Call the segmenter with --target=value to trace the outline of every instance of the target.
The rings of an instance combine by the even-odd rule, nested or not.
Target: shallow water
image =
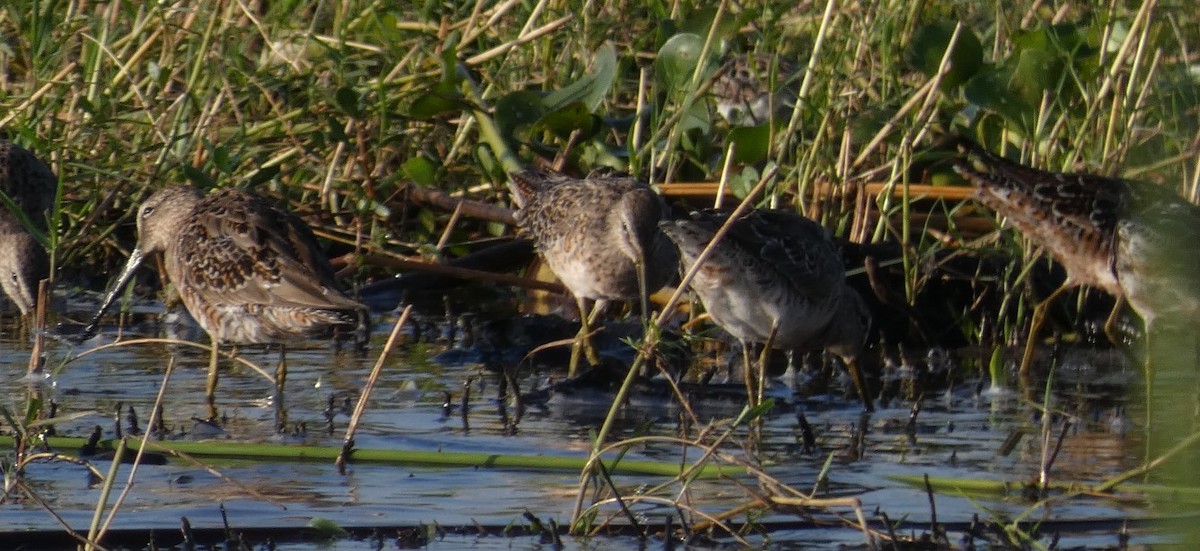
[[[221,527],[220,503],[226,508],[233,528],[305,526],[317,516],[347,527],[439,525],[450,527],[525,525],[525,510],[545,521],[568,522],[576,499],[579,472],[352,464],[344,476],[327,463],[219,461],[212,466],[244,487],[226,482],[197,465],[173,459],[163,466],[143,465],[113,527],[177,533],[183,516],[196,528]],[[840,395],[807,396],[777,407],[764,421],[759,451],[767,473],[802,491],[810,492],[829,459],[828,483],[821,496],[858,497],[869,519],[905,520],[901,534],[922,534],[932,518],[926,492],[888,477],[921,476],[1025,482],[1036,480],[1042,447],[1037,436],[1042,421],[1037,409],[1011,392],[976,393],[977,381],[967,379],[925,400],[911,427],[912,402],[896,401],[864,418],[856,401]],[[498,414],[496,376],[469,362],[445,365],[430,360],[447,344],[413,343],[411,338],[388,359],[356,438],[357,448],[460,451],[583,456],[609,405],[604,398],[558,399],[526,413],[513,433]],[[55,426],[59,436],[86,436],[99,424],[106,438],[115,436],[115,410],[135,409],[144,428],[169,361],[176,365],[165,394],[164,419],[174,438],[197,439],[193,418],[205,416],[203,393],[208,352],[197,348],[152,344],[112,348],[62,362],[114,339],[116,331],[111,328],[82,346],[49,340],[47,377],[26,378],[29,343],[8,329],[0,339],[0,375],[10,390],[3,404],[10,412],[20,412],[32,391],[59,403],[59,416],[75,416]],[[288,436],[276,435],[276,399],[271,383],[225,359],[218,397],[227,441],[340,446],[349,416],[344,404],[355,401],[395,317],[381,317],[366,357],[325,346],[289,351],[286,404]],[[1138,435],[1110,386],[1089,384],[1107,377],[1129,381],[1129,367],[1087,361],[1071,363],[1071,371],[1085,373],[1058,402],[1074,418],[1052,473],[1056,481],[1098,481],[1138,465],[1142,452]],[[45,461],[28,467],[24,480],[72,527],[84,533],[101,492],[78,464]],[[1101,520],[1111,524],[1060,528],[1062,545],[1115,545],[1121,521],[1147,515],[1141,505],[1094,499],[1074,499],[1034,512],[1029,521]],[[1007,497],[955,497],[943,492],[936,496],[937,520],[950,526],[955,544],[972,517],[1019,516],[1034,503],[1015,492]],[[676,434],[676,408],[656,397],[641,397],[625,411],[614,437]],[[20,530],[59,530],[54,518],[31,500],[13,492],[0,509],[0,541],[20,542]],[[820,528],[798,525],[770,532],[771,546],[783,548],[832,544],[863,545],[862,533],[834,523]],[[748,495],[728,480],[695,482],[689,502],[712,514],[744,503]],[[428,542],[428,548],[544,548],[535,536],[507,537],[449,533]],[[565,541],[568,548],[639,548],[645,545],[626,535]],[[632,447],[630,457],[675,461],[681,450],[675,445],[656,444]],[[629,495],[662,481],[659,477],[617,474],[614,481]],[[278,353],[244,348],[241,356],[273,372]],[[637,506],[640,521],[660,526],[671,508]],[[803,451],[798,411],[813,427],[818,450]],[[169,325],[167,332],[205,344],[207,338],[183,323]],[[375,540],[349,539],[336,542],[338,549],[376,549]],[[126,330],[126,339],[159,331],[159,324],[148,323]],[[283,549],[323,549],[330,544],[284,540]],[[801,516],[775,513],[757,519],[765,523],[803,521]],[[706,414],[735,415],[738,406],[702,406]],[[1134,529],[1133,543],[1159,541],[1148,529]],[[459,406],[467,380],[472,391],[465,421]],[[999,453],[1013,433],[1025,433],[1008,454]],[[118,473],[119,488],[129,475],[128,465]],[[433,315],[421,321],[434,327],[442,320]],[[330,423],[325,414],[331,402],[337,406]],[[95,466],[106,473],[109,462],[98,458]],[[746,476],[741,483],[757,489],[757,481]],[[453,407],[444,408],[445,392],[451,393]],[[531,375],[525,372],[519,384],[526,389]],[[751,543],[764,543],[762,535],[750,535]],[[718,534],[717,545],[734,542]]]

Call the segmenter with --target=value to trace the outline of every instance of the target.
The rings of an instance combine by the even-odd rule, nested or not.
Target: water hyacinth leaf
[[[345,123],[335,117],[331,114],[328,114],[325,121],[327,129],[326,134],[328,138],[329,142],[335,143],[340,142],[349,142],[350,138],[345,132]]]
[[[346,538],[350,536],[348,532],[335,522],[329,519],[318,517],[314,517],[309,521],[308,528],[315,531],[320,536],[326,538]]]
[[[996,114],[1020,128],[1024,120],[1032,116],[1032,109],[1019,94],[1010,93],[1009,84],[1012,77],[1012,70],[1005,67],[987,66],[966,84],[963,91],[964,95],[968,101],[983,110]]]
[[[408,116],[417,119],[429,119],[446,113],[461,111],[464,105],[463,96],[454,81],[442,80],[428,92],[417,97],[409,107]]]
[[[758,170],[755,169],[753,165],[745,166],[742,171],[730,175],[728,182],[728,189],[736,198],[740,200],[745,198],[757,183],[761,176]]]
[[[183,165],[182,169],[186,178],[196,187],[203,189],[209,189],[215,186],[215,182],[205,173],[190,165]]]
[[[231,174],[236,169],[237,161],[229,152],[228,148],[222,145],[214,145],[206,143],[206,147],[209,151],[213,165],[221,172],[227,174]]]
[[[678,29],[682,32],[694,34],[702,37],[707,36],[712,27],[717,14],[717,7],[708,7],[692,11],[680,24]],[[733,36],[747,22],[757,16],[757,10],[743,10],[736,18],[726,10],[721,20],[717,22],[716,38],[725,38]]]
[[[541,97],[537,93],[530,91],[517,91],[503,96],[496,101],[494,109],[494,121],[502,137],[511,144],[529,142],[529,130],[548,113]]]
[[[1087,55],[1095,53],[1096,49],[1088,46],[1088,39],[1084,28],[1073,24],[1057,24],[1015,33],[1011,40],[1018,50],[1033,49],[1059,53],[1065,57],[1072,57],[1076,55]]]
[[[401,165],[401,173],[405,178],[414,183],[424,186],[433,186],[436,182],[436,176],[437,168],[432,161],[422,156],[417,156],[409,159]]]
[[[360,118],[363,114],[360,94],[350,87],[341,87],[336,90],[334,97],[335,103],[339,110],[353,117]]]
[[[273,165],[271,166],[261,167],[249,176],[247,184],[249,188],[254,188],[275,178],[282,171],[278,165]]]
[[[600,105],[615,81],[617,65],[615,50],[611,43],[605,43],[595,54],[591,70],[587,75],[565,87],[549,92],[542,101],[549,110],[557,110],[576,102],[582,102],[589,112],[594,112]]]
[[[711,127],[711,120],[708,108],[703,102],[697,102],[692,104],[686,113],[681,118],[679,122],[679,129],[684,132],[697,131],[704,135],[709,134]]]
[[[1060,83],[1064,77],[1064,63],[1060,57],[1049,51],[1040,49],[1024,49],[1018,55],[1016,64],[1008,87],[1011,92],[1018,94],[1025,103],[1030,106],[1040,105],[1044,94],[1048,92],[1053,96],[1057,96],[1057,92]]]
[[[666,90],[675,90],[686,89],[699,62],[704,40],[700,35],[689,33],[682,33],[674,36],[667,41],[658,52],[654,65],[656,79]]]
[[[560,138],[567,138],[576,130],[580,131],[579,140],[589,138],[597,133],[603,126],[600,118],[592,114],[583,102],[574,102],[541,117],[534,125],[534,129],[550,131]]]
[[[874,138],[888,123],[895,116],[896,110],[893,105],[878,105],[866,108],[854,116],[850,126],[851,136],[856,142],[865,143]]]
[[[730,130],[728,139],[735,147],[733,161],[740,164],[750,164],[759,162],[766,159],[770,149],[770,141],[771,131],[769,123],[757,126],[747,127],[736,127]]]
[[[957,25],[949,22],[937,22],[925,25],[916,32],[906,52],[906,61],[914,68],[931,77],[937,74]],[[978,38],[970,28],[964,26],[961,30],[949,57],[949,71],[942,77],[941,88],[948,89],[959,85],[970,79],[981,67],[983,60],[983,48]]]

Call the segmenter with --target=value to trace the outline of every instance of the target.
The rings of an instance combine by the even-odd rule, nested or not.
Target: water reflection
[[[1042,413],[1016,394],[978,394],[978,380],[962,381],[919,403],[899,399],[864,418],[856,402],[841,395],[814,395],[784,401],[764,419],[758,451],[769,474],[801,490],[811,491],[832,456],[824,493],[859,496],[868,512],[879,507],[891,518],[928,519],[930,506],[924,491],[889,478],[898,475],[1035,481],[1043,458]],[[224,503],[238,524],[268,526],[302,524],[315,515],[346,524],[505,524],[520,520],[523,510],[566,523],[576,500],[579,473],[352,464],[344,477],[329,463],[215,461],[213,467],[263,497],[218,478],[201,466],[173,459],[163,466],[142,466],[136,486],[117,521],[117,527],[177,529],[180,516],[187,516],[194,526],[220,525],[217,503]],[[390,358],[375,389],[355,443],[360,448],[464,451],[503,454],[584,454],[612,396],[606,392],[554,396],[543,406],[530,406],[513,429],[511,404],[499,401],[500,376],[476,363],[430,361],[449,346],[444,342],[405,344]],[[11,390],[2,404],[11,412],[23,411],[31,393],[56,402],[63,420],[54,427],[60,435],[87,436],[98,424],[106,438],[115,435],[116,411],[132,408],[147,422],[167,364],[173,358],[176,366],[164,396],[164,422],[173,438],[198,438],[194,418],[203,417],[207,351],[193,347],[155,344],[110,348],[64,364],[64,359],[112,340],[112,332],[79,347],[52,340],[47,351],[49,376],[27,378],[28,341],[10,331],[0,335],[0,375]],[[274,386],[252,371],[226,360],[217,402],[226,419],[220,434],[207,436],[238,441],[340,446],[352,406],[376,358],[322,346],[288,351],[287,431],[277,435]],[[1121,394],[1090,383],[1118,376],[1101,362],[1073,361],[1065,394],[1056,395],[1050,431],[1056,437],[1069,420],[1052,474],[1056,480],[1101,480],[1136,465],[1143,451],[1136,434],[1138,411],[1125,405]],[[29,467],[24,475],[35,492],[77,528],[85,527],[100,493],[79,465],[44,461]],[[616,435],[672,435],[701,428],[680,422],[680,408],[665,394],[639,394],[622,412]],[[1016,516],[1026,511],[1032,502],[1009,497],[969,498],[938,495],[938,521],[966,523],[984,507]],[[1124,518],[1141,512],[1129,504],[1077,499],[1036,514],[1035,518]],[[32,501],[15,496],[0,507],[2,529],[57,529],[57,523]],[[730,481],[695,483],[687,498],[710,512],[729,509],[746,498]],[[630,457],[678,461],[680,446],[658,443],[631,447]],[[735,415],[742,405],[729,399],[698,403],[704,419]],[[826,528],[815,541],[861,543],[861,535],[847,527]],[[662,481],[654,477],[622,475],[615,482],[630,494]],[[275,352],[245,347],[238,352],[246,361],[272,367]],[[545,370],[519,370],[516,383],[526,390],[546,380]],[[379,351],[391,320],[377,323],[371,351]],[[799,412],[811,428],[815,449],[805,445]],[[726,451],[740,453],[740,439],[733,439]],[[464,422],[463,388],[471,388]],[[501,543],[484,540],[470,543],[482,548]],[[130,467],[122,466],[117,479],[123,483]],[[773,513],[762,520],[795,518]],[[1097,541],[1082,533],[1075,542]]]

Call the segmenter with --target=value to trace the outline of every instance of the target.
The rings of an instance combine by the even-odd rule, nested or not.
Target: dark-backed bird
[[[91,325],[92,330],[146,256],[162,252],[166,271],[189,312],[214,341],[209,369],[208,398],[210,416],[215,416],[214,393],[217,380],[216,355],[218,344],[280,344],[281,358],[275,382],[282,386],[286,375],[282,347],[339,333],[365,335],[367,309],[343,293],[337,286],[333,269],[308,226],[300,218],[253,193],[238,188],[224,188],[205,196],[189,186],[173,186],[155,192],[141,204],[137,214],[138,243]]]
[[[571,368],[573,372],[581,350],[586,351],[592,364],[598,362],[594,352],[587,344],[590,322],[585,300],[596,301],[594,313],[600,311],[604,302],[616,300],[638,300],[643,317],[648,312],[647,296],[665,285],[675,272],[678,262],[675,249],[657,226],[667,210],[665,203],[649,186],[634,177],[594,173],[582,179],[547,170],[528,169],[511,175],[512,193],[518,206],[517,219],[522,229],[535,243],[538,251],[554,273],[575,298],[580,311],[581,329],[573,350]]]
[[[0,136],[0,190],[9,202],[0,202],[0,286],[24,316],[35,308],[38,282],[49,276],[49,261],[45,249],[30,232],[30,228],[45,232],[47,228],[46,214],[52,207],[57,187],[57,179],[46,163],[29,151]]]
[[[679,248],[684,273],[690,270],[723,225],[729,224],[728,231],[703,261],[689,284],[715,323],[739,340],[743,347],[747,381],[751,380],[748,348],[752,343],[763,344],[769,342],[774,349],[805,351],[826,349],[844,359],[866,409],[873,407],[856,360],[865,342],[871,321],[871,315],[861,297],[846,284],[843,264],[838,250],[824,227],[796,212],[785,210],[753,210],[730,222],[730,212],[708,210],[693,213],[690,219],[662,222],[662,229]]]

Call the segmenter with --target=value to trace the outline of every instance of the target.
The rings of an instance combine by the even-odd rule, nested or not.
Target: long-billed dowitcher
[[[795,101],[794,88],[786,83],[795,73],[794,65],[783,59],[776,59],[773,73],[772,56],[761,54],[744,54],[731,57],[719,70],[712,85],[711,92],[715,99],[717,112],[732,126],[751,126],[765,124],[773,116],[781,116],[785,110],[790,110]]]
[[[581,179],[550,171],[528,169],[511,175],[513,196],[519,207],[517,218],[522,229],[531,236],[549,267],[574,296],[580,311],[581,328],[573,350],[571,368],[573,373],[581,349],[587,351],[590,362],[596,363],[597,358],[586,343],[590,319],[584,304],[587,299],[596,301],[595,312],[599,312],[604,302],[611,300],[640,300],[643,317],[648,310],[647,295],[664,286],[675,271],[678,260],[674,248],[657,226],[667,209],[661,198],[643,182],[628,176],[593,174]]]
[[[693,213],[689,220],[662,221],[662,230],[678,246],[684,272],[690,270],[720,228],[728,222],[729,230],[703,261],[690,284],[713,320],[741,342],[745,356],[748,385],[751,379],[748,345],[770,343],[774,349],[806,351],[826,349],[842,357],[850,372],[865,407],[871,410],[872,404],[857,366],[857,357],[866,339],[872,317],[861,297],[846,284],[843,265],[837,248],[824,228],[815,222],[795,212],[783,210],[754,210],[729,223],[729,212],[707,210]]]
[[[1200,209],[1163,187],[1088,174],[1051,172],[1035,169],[1003,158],[966,139],[954,137],[956,145],[965,158],[955,164],[956,171],[977,187],[977,200],[1005,217],[1006,221],[1044,249],[1067,270],[1067,278],[1063,285],[1035,307],[1022,369],[1027,370],[1046,306],[1065,290],[1082,285],[1094,286],[1128,302],[1145,322],[1147,337],[1159,317],[1170,316],[1182,319],[1200,314],[1200,255],[1194,251],[1194,244],[1200,242]],[[1105,327],[1111,333],[1115,310]]]
[[[160,251],[164,256],[166,271],[190,313],[212,338],[213,346],[207,384],[209,414],[215,417],[214,394],[217,381],[216,356],[218,344],[292,344],[341,332],[349,333],[365,327],[366,308],[339,291],[333,270],[309,227],[298,217],[247,191],[227,187],[204,197],[192,187],[176,186],[157,191],[144,201],[137,212],[138,243],[117,280],[105,298],[91,328],[122,290],[145,257]],[[286,375],[282,353],[276,384],[282,385]]]
[[[29,232],[22,218],[35,228],[46,231],[46,214],[53,204],[58,180],[46,164],[31,152],[0,136],[0,189],[16,209],[12,210],[8,205],[0,204],[0,286],[23,314],[27,314],[35,307],[37,283],[49,274],[49,263],[45,250]]]

